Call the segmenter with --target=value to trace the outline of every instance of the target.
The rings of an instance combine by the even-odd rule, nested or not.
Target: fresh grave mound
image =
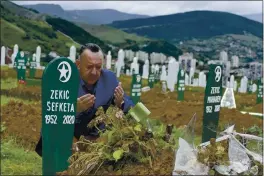
[[[200,93],[185,92],[185,96],[189,98],[185,101],[179,102],[177,100],[177,96],[174,91],[173,93],[169,92],[166,94],[160,93],[162,91],[154,89],[142,94],[142,99],[141,97],[142,102],[146,105],[151,112],[150,117],[156,119],[160,120],[166,124],[170,123],[178,127],[182,126],[188,123],[192,116],[196,113],[197,119],[195,127],[195,131],[197,135],[202,135],[203,111],[203,95]],[[219,118],[219,131],[221,131],[232,124],[236,124],[237,131],[243,132],[243,130],[252,126],[255,125],[262,127],[262,119],[260,119],[248,114],[242,114],[238,109],[233,109],[221,108]],[[199,97],[198,100],[194,100],[196,95]]]
[[[18,87],[10,89],[1,89],[1,95],[11,96],[13,97],[17,97],[22,99],[31,100],[41,100],[41,87],[39,86],[31,86],[21,85],[21,83]]]
[[[101,108],[97,109],[96,118],[89,123],[88,127],[98,126],[103,123],[106,127],[104,131],[102,131],[99,138],[94,141],[87,140],[82,136],[80,140],[75,145],[73,154],[69,159],[70,167],[65,171],[56,174],[59,175],[83,175],[92,174],[101,175],[105,174],[110,175],[151,175],[171,175],[173,169],[174,157],[173,159],[175,146],[172,139],[168,143],[163,140],[164,134],[155,129],[160,127],[152,125],[158,121],[146,121],[147,123],[139,123],[129,115],[124,115],[122,111],[113,106],[108,108],[106,112]]]
[[[40,103],[26,104],[23,103],[23,102],[11,100],[9,103],[4,106],[1,107],[1,120],[3,124],[3,121],[6,128],[3,132],[3,134],[1,134],[3,137],[12,136],[16,137],[21,143],[30,148],[35,146],[39,139],[41,126],[41,107]]]

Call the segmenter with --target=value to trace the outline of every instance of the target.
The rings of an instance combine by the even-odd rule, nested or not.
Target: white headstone
[[[157,63],[155,66],[155,74],[158,73],[159,73],[159,65]]]
[[[153,72],[154,74],[155,70],[155,65],[153,63],[151,66],[151,72]]]
[[[75,63],[76,57],[76,47],[75,46],[71,46],[69,55],[71,60]]]
[[[5,59],[6,51],[5,46],[2,46],[1,49],[1,65],[5,65]]]
[[[234,88],[234,75],[231,75],[230,80],[229,86],[230,88]]]
[[[128,68],[126,71],[126,75],[129,76],[130,76],[130,72]]]
[[[199,80],[197,78],[193,80],[193,86],[197,87],[198,85],[199,87]]]
[[[233,88],[226,88],[225,92],[221,100],[221,107],[226,107],[230,109],[235,108],[236,108],[236,104],[234,94]]]
[[[139,72],[139,66],[137,57],[134,57],[133,62],[132,61],[130,69],[131,75],[133,75],[133,71],[132,73],[133,69],[135,69],[135,74],[138,74]]]
[[[167,93],[167,86],[166,81],[162,81],[162,93]]]
[[[257,85],[254,83],[252,86],[252,92],[256,92],[257,90]]]
[[[176,80],[177,76],[175,72],[175,71],[177,68],[177,63],[175,59],[176,58],[174,58],[170,60],[168,66],[168,71],[167,84],[167,88],[172,92],[174,91],[175,85]]]
[[[199,87],[203,87],[204,83],[203,78],[204,80],[204,75],[203,77],[204,73],[205,72],[200,72],[199,75],[199,79],[198,77],[199,81],[198,80]]]
[[[239,91],[241,93],[246,93],[247,91],[247,89],[248,79],[245,75],[241,80]]]
[[[189,81],[189,85],[191,85],[193,77],[194,77],[195,69],[192,67],[191,66],[190,72]]]
[[[237,81],[234,81],[234,89],[233,87],[234,91],[237,91]]]
[[[206,87],[206,76],[207,75],[203,74],[203,86],[201,87]]]
[[[111,69],[111,64],[112,60],[111,51],[108,51],[108,55],[106,57],[106,67],[107,69]]]
[[[117,66],[116,64],[117,68],[116,75],[118,79],[120,77],[121,67],[122,69],[121,63],[117,62]]]
[[[123,50],[124,49],[120,49],[118,52],[118,61],[122,67],[123,65],[124,67],[124,62],[125,54]]]
[[[162,67],[162,70],[160,78],[161,81],[165,81],[167,77],[166,67],[164,64]]]
[[[40,68],[40,63],[41,53],[41,49],[39,45],[36,49],[36,62],[37,68]]]
[[[145,63],[143,67],[143,73],[142,78],[147,79],[148,79],[149,73],[149,60],[147,59],[146,58]]]
[[[13,50],[13,54],[16,56],[18,52],[19,48],[17,44],[15,44]]]
[[[231,82],[227,81],[227,88],[230,88],[230,83]]]
[[[185,85],[189,85],[189,77],[187,73],[185,75]]]

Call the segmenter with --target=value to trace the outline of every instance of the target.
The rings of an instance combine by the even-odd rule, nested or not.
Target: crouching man
[[[86,139],[93,140],[99,137],[99,132],[96,128],[88,129],[87,125],[95,116],[96,111],[98,107],[102,106],[105,110],[112,104],[117,106],[122,109],[124,113],[127,113],[130,108],[134,106],[132,100],[125,94],[120,82],[118,80],[114,73],[108,70],[102,68],[103,61],[104,57],[103,53],[100,47],[95,44],[90,43],[81,47],[79,52],[80,58],[76,60],[76,63],[79,71],[80,77],[79,89],[77,103],[77,112],[74,130],[74,137],[79,139],[82,134]],[[39,140],[35,150],[38,154],[38,155],[42,156],[42,135]],[[102,130],[105,128],[103,123],[99,125],[99,129]]]

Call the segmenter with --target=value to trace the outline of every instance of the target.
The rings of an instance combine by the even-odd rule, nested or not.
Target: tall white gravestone
[[[167,84],[167,88],[172,92],[173,92],[175,88],[175,84],[177,75],[176,76],[175,71],[177,68],[177,64],[175,59],[174,58],[170,60],[168,66],[168,71]]]
[[[120,49],[118,52],[118,64],[119,62],[121,67],[124,66],[124,62],[125,54],[123,50],[124,49]]]
[[[71,60],[75,63],[76,57],[76,50],[75,46],[71,46],[69,55]]]
[[[15,44],[13,49],[13,53],[15,56],[15,58],[18,52],[19,48],[17,44]]]
[[[40,68],[40,64],[41,52],[41,48],[39,45],[36,49],[36,62],[37,68]]]
[[[162,67],[162,70],[160,78],[161,81],[166,81],[167,76],[166,67],[164,64]]]
[[[189,77],[187,73],[185,75],[185,85],[189,85]]]
[[[142,78],[147,79],[148,79],[149,73],[149,60],[147,59],[146,58],[145,63],[143,67],[143,73]]]
[[[231,75],[230,80],[229,86],[230,88],[234,88],[234,75]]]
[[[233,87],[234,91],[237,91],[237,81],[234,81],[234,89]]]
[[[6,51],[5,46],[2,46],[1,49],[1,65],[5,65],[5,61]]]
[[[108,55],[106,57],[106,67],[107,69],[111,69],[111,64],[112,60],[111,51],[108,51]]]
[[[135,74],[139,74],[139,66],[137,57],[134,57],[133,62],[132,61],[130,69],[131,75],[133,75],[133,69],[135,69]]]

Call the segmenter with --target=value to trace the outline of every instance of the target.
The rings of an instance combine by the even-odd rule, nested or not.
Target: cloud
[[[154,16],[159,15],[164,15],[189,11],[198,10],[207,10],[222,11],[229,12],[241,15],[247,14],[262,13],[262,1],[14,1],[15,3],[20,5],[23,4],[38,4],[42,3],[49,4],[59,4],[62,8],[66,10],[97,9],[115,9],[123,12],[146,15]]]

